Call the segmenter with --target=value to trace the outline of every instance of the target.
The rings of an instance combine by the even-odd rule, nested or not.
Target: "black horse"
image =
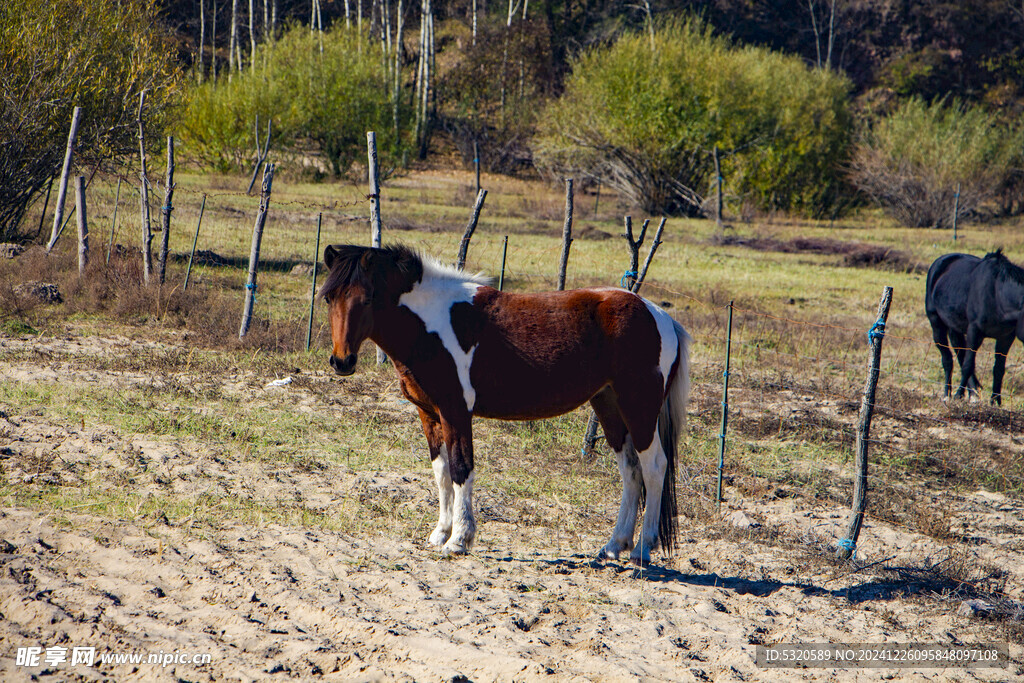
[[[998,250],[982,258],[957,253],[941,256],[930,267],[927,278],[925,307],[933,332],[933,339],[940,352],[945,376],[944,396],[949,397],[951,390],[952,358],[951,349],[955,350],[961,370],[961,381],[954,398],[961,398],[966,390],[974,396],[981,387],[975,373],[976,353],[984,338],[994,338],[996,342],[991,403],[1001,405],[1001,391],[1007,354],[1015,338],[1024,339],[1024,270],[1011,262]]]

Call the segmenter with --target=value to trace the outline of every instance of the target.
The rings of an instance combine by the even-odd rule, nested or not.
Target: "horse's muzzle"
[[[357,360],[356,354],[350,354],[343,358],[331,355],[330,360],[330,364],[337,374],[345,376],[352,375],[355,371]]]

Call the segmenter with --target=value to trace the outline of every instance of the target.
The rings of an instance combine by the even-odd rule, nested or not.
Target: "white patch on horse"
[[[439,517],[437,526],[430,536],[428,541],[433,545],[440,547],[447,541],[451,534],[453,523],[453,509],[454,491],[448,463],[448,454],[446,445],[442,444],[439,455],[431,462],[434,473],[439,495]]]
[[[663,378],[664,388],[666,388],[673,364],[676,360],[678,353],[678,338],[675,330],[674,321],[668,313],[656,305],[645,299],[641,298],[654,318],[660,337],[660,347],[659,367]]]
[[[422,278],[414,287],[399,298],[399,305],[404,305],[422,320],[428,333],[436,333],[455,363],[458,378],[462,388],[467,408],[471,413],[475,404],[476,394],[470,380],[470,370],[476,345],[464,352],[452,327],[451,314],[452,306],[457,303],[472,303],[477,291],[486,281],[483,277],[467,275],[456,269],[447,267],[424,257]]]
[[[451,536],[443,548],[446,553],[462,554],[469,550],[475,537],[476,529],[472,506],[472,491],[475,472],[471,471],[465,482],[461,484],[454,484],[453,526]]]

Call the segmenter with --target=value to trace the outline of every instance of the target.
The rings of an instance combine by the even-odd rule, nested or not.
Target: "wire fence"
[[[798,318],[735,305],[731,339],[726,336],[727,304],[680,290],[654,279],[643,283],[645,296],[674,304],[676,315],[697,339],[693,368],[695,389],[690,440],[697,455],[682,477],[692,488],[708,490],[717,471],[718,423],[722,398],[720,389],[726,346],[731,345],[726,471],[734,491],[754,490],[756,483],[806,490],[808,495],[839,505],[848,504],[853,477],[852,445],[868,360],[868,330],[874,312],[845,312],[842,322]],[[932,338],[891,321],[885,336],[875,422],[868,443],[871,455],[868,481],[873,495],[867,518],[940,538],[961,535],[967,527],[927,501],[927,481],[940,480],[961,499],[980,486],[1011,493],[1024,493],[1024,420],[1014,412],[961,402],[941,403],[944,385]],[[557,280],[561,247],[557,242],[509,241],[505,282],[514,287],[533,289],[552,287]],[[270,211],[286,209],[302,214],[285,219],[288,226],[308,225],[311,241],[318,214],[341,221],[370,221],[369,197],[353,186],[345,199],[298,198],[280,194],[272,199]],[[201,199],[230,213],[245,238],[260,197],[229,189],[188,187],[178,184],[177,220],[198,214]],[[96,176],[109,185],[121,181],[121,222],[113,241],[132,243],[140,225],[138,213],[124,209],[139,198],[139,177],[101,172]],[[270,241],[266,258],[309,262],[308,246],[292,234],[278,242]],[[430,252],[455,259],[462,232],[457,230],[430,235]],[[992,353],[981,351],[978,369],[991,363]],[[617,271],[607,273],[608,285],[621,281]],[[1021,364],[1007,364],[1007,379],[1012,377]]]

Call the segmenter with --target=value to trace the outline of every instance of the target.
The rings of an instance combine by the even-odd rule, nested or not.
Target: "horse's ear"
[[[360,258],[360,267],[365,271],[370,271],[375,260],[375,254],[373,249],[366,249]]]
[[[328,245],[324,251],[324,261],[325,265],[328,270],[332,269],[335,261],[339,253],[338,249],[333,245]]]

